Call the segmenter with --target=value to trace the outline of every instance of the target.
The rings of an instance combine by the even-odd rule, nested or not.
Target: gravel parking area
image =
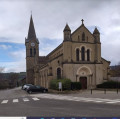
[[[25,91],[20,89],[22,88],[20,87],[12,89],[0,90],[0,99],[11,98],[15,98],[27,96],[30,95]]]

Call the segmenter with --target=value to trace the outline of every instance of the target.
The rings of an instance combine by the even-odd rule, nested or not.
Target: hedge
[[[79,82],[71,82],[71,89],[74,90],[80,90],[81,88],[81,83]]]
[[[62,82],[62,90],[70,90],[71,88],[71,80],[69,79],[54,79],[50,81],[50,89],[59,90],[59,82]]]
[[[106,88],[111,89],[109,88],[113,89],[116,88],[120,88],[120,82],[112,81],[108,81],[101,84],[99,84],[98,83],[97,88]]]

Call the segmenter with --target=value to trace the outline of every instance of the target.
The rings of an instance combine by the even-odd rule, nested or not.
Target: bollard
[[[118,88],[117,90],[117,95],[118,93]]]
[[[91,90],[91,95],[92,93],[92,88]]]
[[[106,89],[104,89],[104,94],[106,94]]]

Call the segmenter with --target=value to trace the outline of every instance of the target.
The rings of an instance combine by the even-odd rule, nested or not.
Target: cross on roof
[[[82,25],[84,21],[82,18],[81,22],[82,20]]]

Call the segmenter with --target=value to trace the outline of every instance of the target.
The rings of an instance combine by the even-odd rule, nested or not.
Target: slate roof
[[[38,63],[41,64],[46,64],[48,60],[48,57],[44,56],[39,56],[39,58]]]
[[[32,17],[32,15],[31,15],[29,27],[28,36],[27,38],[29,39],[33,37],[36,38],[36,33],[35,32],[34,25]]]
[[[33,20],[32,15],[31,15],[29,27],[27,39],[25,39],[25,42],[28,42],[34,38],[39,45],[39,41],[36,37],[36,34],[34,26],[34,24]]]

